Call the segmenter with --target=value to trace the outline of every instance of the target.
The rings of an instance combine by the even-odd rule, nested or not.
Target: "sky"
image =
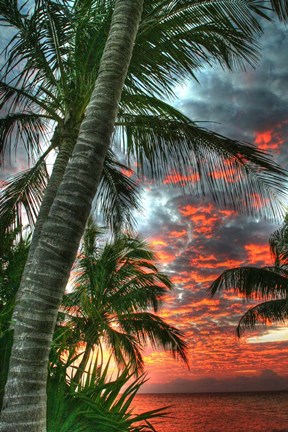
[[[209,296],[208,287],[224,269],[246,265],[260,266],[272,264],[268,243],[269,235],[280,225],[281,221],[265,221],[238,214],[230,209],[217,207],[209,196],[201,200],[165,184],[159,187],[149,181],[144,185],[143,206],[145,210],[138,220],[138,229],[158,255],[159,265],[171,278],[175,288],[167,298],[159,315],[182,331],[189,348],[190,370],[165,352],[146,349],[145,362],[148,379],[141,392],[198,392],[288,389],[288,329],[279,327],[263,327],[256,332],[251,332],[240,340],[236,338],[235,328],[240,317],[251,306],[231,292],[226,292],[213,298]],[[288,75],[288,27],[275,23],[265,23],[265,34],[261,39],[262,59],[256,70],[250,69],[245,72],[232,73],[216,67],[198,72],[199,84],[194,81],[184,83],[176,89],[177,98],[174,102],[175,106],[193,120],[206,121],[204,126],[228,137],[252,142],[270,154],[287,169],[288,95],[287,89]],[[5,164],[5,177],[27,166],[27,159],[11,158],[11,164]]]
[[[174,289],[167,299],[160,315],[183,332],[189,347],[190,370],[164,352],[146,351],[145,362],[149,380],[141,390],[147,392],[196,392],[288,389],[288,329],[279,327],[261,327],[255,332],[249,332],[240,340],[236,338],[235,328],[240,317],[252,304],[245,303],[232,292],[225,292],[211,299],[207,290],[210,285],[225,269],[244,265],[259,266],[272,264],[268,241],[270,234],[280,225],[281,221],[265,221],[238,214],[230,209],[216,207],[209,195],[204,201],[165,185],[159,187],[150,183],[145,185],[144,204],[145,211],[137,227],[157,253],[160,267],[173,279]],[[283,167],[287,168],[288,96],[287,88],[288,76],[288,28],[276,22],[265,24],[265,33],[260,41],[262,48],[262,59],[256,70],[235,73],[224,71],[219,67],[204,70],[198,73],[199,84],[191,81],[176,89],[178,98],[173,104],[193,120],[207,121],[206,127],[229,137],[250,142],[271,154]]]

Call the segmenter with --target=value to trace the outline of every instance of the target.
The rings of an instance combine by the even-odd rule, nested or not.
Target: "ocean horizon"
[[[156,409],[163,407],[167,407],[167,417],[151,421],[157,432],[260,432],[288,432],[288,390],[282,390],[280,391],[263,391],[202,393],[143,393],[136,396],[133,405],[135,414]]]

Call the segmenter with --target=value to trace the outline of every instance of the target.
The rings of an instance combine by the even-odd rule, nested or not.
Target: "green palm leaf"
[[[15,176],[5,182],[5,186],[0,193],[0,218],[2,226],[9,226],[12,218],[17,227],[22,225],[22,206],[24,207],[29,223],[32,227],[34,225],[48,180],[48,175],[45,162],[42,160],[32,168],[19,173]]]
[[[281,213],[281,202],[285,193],[282,185],[285,172],[267,159],[266,155],[243,143],[227,139],[201,128],[171,107],[152,96],[152,92],[172,94],[175,83],[194,74],[203,64],[217,61],[228,67],[243,66],[246,62],[253,64],[257,61],[257,47],[252,38],[261,31],[256,15],[266,15],[266,6],[256,1],[219,1],[179,2],[158,0],[152,3],[146,2],[125,89],[118,124],[122,130],[123,146],[128,158],[138,160],[140,174],[155,176],[160,181],[176,176],[177,184],[197,194],[203,194],[209,191],[217,203],[231,205],[240,210],[249,209],[250,213],[270,217],[272,213],[277,216]],[[14,2],[3,6],[2,23],[15,27],[16,33],[6,48],[7,58],[2,70],[0,102],[7,107],[7,118],[1,121],[7,125],[18,116],[19,120],[13,124],[23,125],[18,131],[22,140],[27,141],[28,128],[23,128],[24,119],[35,119],[34,126],[41,128],[42,124],[36,125],[37,115],[56,121],[60,132],[64,136],[73,129],[76,136],[97,76],[99,64],[109,27],[113,6],[113,1],[98,2],[94,1],[69,3],[65,0],[49,1],[38,0],[27,14]],[[107,162],[110,167],[110,174],[106,169],[101,183],[105,190],[97,194],[110,226],[131,218],[126,204],[137,210],[135,181],[121,177],[114,164]],[[6,126],[6,144],[11,144],[15,137],[11,133],[13,128]],[[29,127],[29,135],[36,144],[40,131]],[[107,199],[112,190],[117,194],[109,201],[116,206],[109,212]],[[219,165],[220,175],[214,175],[214,165]],[[238,177],[240,182],[231,181]],[[19,112],[19,104],[23,112]]]
[[[127,332],[133,332],[139,340],[141,345],[145,346],[146,344],[150,343],[154,349],[158,349],[160,347],[170,351],[174,358],[180,357],[188,366],[188,359],[186,354],[187,350],[187,345],[183,339],[183,333],[174,327],[168,324],[162,319],[160,317],[148,312],[138,312],[133,314],[123,314],[118,318],[120,326]]]
[[[10,83],[0,80],[0,109],[4,108],[8,115],[18,113],[27,112],[36,116],[37,114],[41,117],[57,121],[59,123],[63,122],[57,113],[61,107],[59,105],[59,100],[46,88],[42,86],[35,88],[33,81],[19,87]]]
[[[109,432],[113,431],[120,432],[155,432],[156,430],[149,422],[154,419],[160,419],[167,414],[167,407],[149,411],[141,414],[137,414],[132,411],[132,406],[134,399],[140,388],[146,380],[146,376],[142,375],[131,381],[132,377],[128,367],[123,369],[116,379],[109,375],[109,359],[106,366],[99,364],[99,359],[97,356],[95,363],[89,370],[86,381],[75,389],[73,385],[68,386],[61,375],[48,379],[48,419],[47,431],[52,432],[56,431],[63,432],[88,432],[92,430],[98,430],[102,432]]]

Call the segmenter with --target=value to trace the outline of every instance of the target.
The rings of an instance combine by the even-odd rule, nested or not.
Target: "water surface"
[[[169,409],[170,414],[168,418],[162,419],[159,424],[155,419],[153,422],[158,432],[276,432],[288,432],[288,392],[259,392],[255,393],[225,393],[203,394],[140,394],[135,398],[134,409],[137,413],[163,407],[172,405]]]

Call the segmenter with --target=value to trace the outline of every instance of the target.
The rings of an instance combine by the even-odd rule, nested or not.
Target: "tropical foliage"
[[[106,159],[100,187],[95,201],[111,225],[131,222],[131,208],[139,208],[137,185],[123,173],[125,167],[116,160],[119,146],[126,156],[126,164],[137,167],[138,174],[151,176],[160,181],[170,173],[177,173],[179,184],[198,194],[210,190],[215,201],[259,213],[249,192],[259,192],[262,213],[268,215],[270,211],[279,212],[279,201],[274,199],[275,191],[280,198],[283,192],[281,179],[284,172],[267,158],[265,154],[244,143],[230,140],[200,127],[163,100],[173,96],[173,87],[189,75],[195,78],[196,71],[204,65],[217,62],[230,68],[244,67],[248,64],[256,65],[259,55],[253,36],[261,33],[261,27],[256,19],[257,15],[265,15],[267,8],[254,1],[218,2],[173,2],[167,1],[145,2],[143,15],[121,101],[114,137],[114,144]],[[38,161],[33,167],[9,180],[0,197],[0,221],[6,225],[11,223],[11,211],[20,218],[22,205],[24,206],[31,224],[35,222],[48,179],[45,162],[51,150],[57,152],[54,176],[57,180],[45,213],[46,217],[71,154],[93,89],[109,28],[114,2],[93,0],[69,2],[65,0],[37,0],[29,13],[25,2],[20,8],[17,2],[1,2],[2,24],[12,27],[14,34],[6,49],[7,59],[2,69],[0,107],[5,107],[5,115],[0,121],[1,153],[10,152],[12,146],[23,144],[31,159]],[[273,2],[273,6],[282,18],[286,18],[287,2]],[[213,177],[215,164],[222,174]],[[263,205],[270,200],[269,209]]]
[[[29,248],[29,239],[26,239],[21,236],[21,229],[17,229],[9,233],[0,226],[0,314],[0,407],[1,409],[5,382],[6,382],[8,369],[9,358],[12,344],[12,333],[9,328],[12,315],[16,293],[20,284],[20,281],[27,257]]]
[[[266,266],[261,268],[255,267],[244,267],[229,269],[222,273],[213,283],[210,288],[212,295],[225,289],[227,290],[232,289],[243,297],[248,300],[263,300],[265,301],[252,307],[241,318],[237,327],[237,334],[240,337],[246,329],[253,329],[260,324],[287,324],[288,314],[288,220],[287,216],[282,227],[273,233],[270,238],[270,246],[272,254],[274,258],[274,266]]]
[[[113,241],[101,246],[101,238],[92,220],[86,230],[82,247],[74,269],[75,277],[70,291],[64,295],[60,315],[58,333],[65,333],[66,347],[70,353],[83,351],[81,361],[73,380],[79,382],[95,348],[108,349],[113,355],[117,365],[123,367],[129,364],[132,371],[138,373],[144,366],[142,355],[142,350],[148,342],[155,348],[162,347],[171,351],[174,356],[179,356],[187,364],[186,347],[182,333],[155,314],[160,307],[164,297],[172,287],[171,282],[167,276],[159,271],[155,265],[155,257],[144,241],[139,238],[127,234],[118,236]],[[63,350],[63,342],[60,337],[60,346]]]
[[[109,360],[105,367],[100,361],[99,365],[97,356],[94,363],[87,372],[85,383],[77,386],[77,392],[74,385],[64,380],[68,365],[59,365],[49,374],[48,386],[47,432],[89,432],[94,431],[108,432],[112,431],[119,432],[157,432],[150,422],[154,419],[161,419],[165,414],[166,408],[153,410],[139,414],[133,412],[132,406],[138,390],[145,381],[145,374],[133,379],[127,367],[114,379],[109,372]]]

